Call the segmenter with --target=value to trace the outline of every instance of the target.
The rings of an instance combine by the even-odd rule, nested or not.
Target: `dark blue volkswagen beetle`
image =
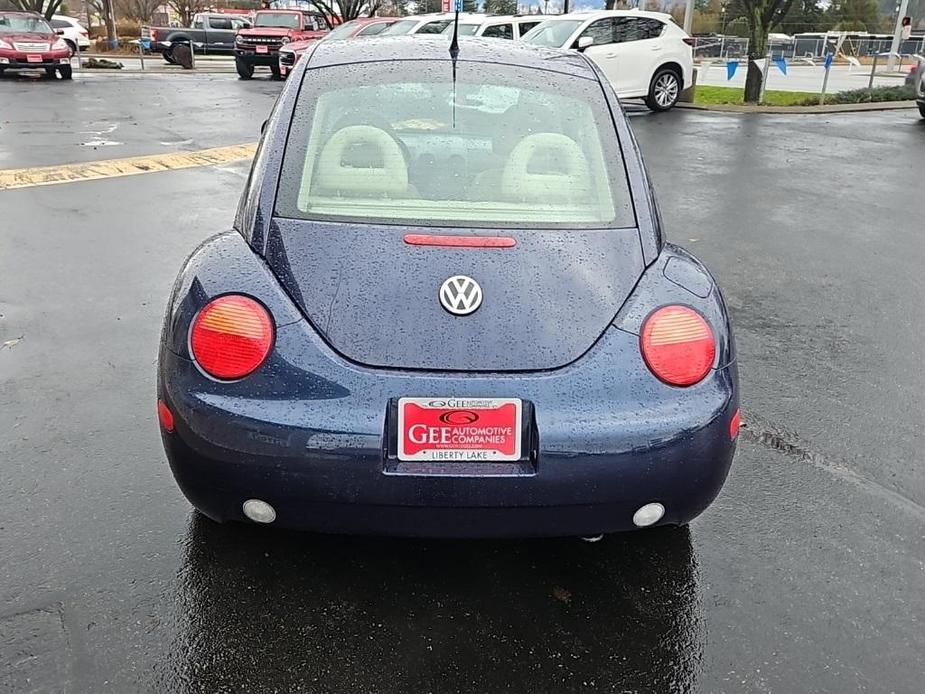
[[[588,536],[649,526],[686,524],[716,497],[731,465],[739,426],[736,359],[727,311],[714,280],[694,256],[664,241],[656,203],[628,122],[609,84],[584,56],[490,41],[466,40],[453,60],[444,40],[395,39],[319,44],[300,62],[267,123],[232,230],[209,239],[186,261],[169,302],[159,357],[158,406],[165,449],[177,482],[194,507],[216,521],[244,520],[319,531],[430,536]]]

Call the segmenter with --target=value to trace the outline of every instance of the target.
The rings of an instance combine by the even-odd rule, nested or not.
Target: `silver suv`
[[[925,118],[925,63],[920,63],[916,70],[910,72],[906,78],[905,85],[913,86],[915,90],[915,98],[922,118]]]

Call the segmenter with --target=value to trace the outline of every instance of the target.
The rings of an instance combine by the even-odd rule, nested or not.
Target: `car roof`
[[[4,10],[0,10],[0,15],[5,16],[13,15],[18,16],[27,16],[43,18],[38,12],[10,10],[11,11]]]
[[[535,15],[471,15],[465,18],[461,16],[459,22],[461,24],[474,24],[478,25],[489,24],[512,23],[523,21],[530,21],[534,17],[538,17],[537,21],[541,21],[546,17],[542,17]]]
[[[593,10],[573,12],[565,14],[555,15],[547,15],[543,17],[544,21],[579,20],[584,21],[590,19],[597,19],[611,17],[643,17],[657,19],[663,21],[674,21],[670,14],[659,12],[645,11],[634,9],[630,10]]]
[[[373,17],[358,17],[343,23],[350,24],[363,25],[377,23],[398,21],[401,17],[381,16],[375,16]]]
[[[311,55],[309,68],[326,67],[371,62],[390,62],[398,60],[441,60],[450,61],[449,43],[445,35],[436,34],[425,36],[386,36],[367,41],[319,42]],[[463,61],[497,63],[516,66],[569,72],[587,78],[596,79],[596,75],[586,59],[579,53],[546,48],[512,41],[466,37],[460,37],[458,60]]]

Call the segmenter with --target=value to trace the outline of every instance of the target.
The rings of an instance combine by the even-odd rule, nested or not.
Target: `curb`
[[[915,108],[917,101],[912,100],[908,101],[900,101],[869,103],[830,105],[800,106],[769,106],[722,104],[698,104],[680,103],[676,104],[676,108],[694,110],[733,113],[793,114],[824,114],[897,110]]]
[[[109,75],[113,76],[122,75],[181,75],[185,76],[206,75],[232,75],[236,74],[234,69],[217,69],[213,68],[188,70],[178,69],[172,69],[152,68],[143,70],[135,68],[109,69],[100,68],[81,68],[74,71],[74,76],[99,75]]]

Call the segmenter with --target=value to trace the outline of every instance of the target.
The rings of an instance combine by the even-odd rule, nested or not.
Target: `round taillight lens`
[[[190,336],[190,346],[192,355],[202,369],[218,379],[227,380],[239,379],[253,372],[264,362],[272,347],[274,336],[274,326],[268,311],[258,302],[248,297],[239,295],[228,295],[217,298],[205,306],[196,317],[193,323]]]
[[[654,375],[666,383],[676,386],[690,386],[702,380],[713,366],[715,355],[715,339],[710,326],[700,314],[686,306],[665,306],[653,312],[644,323],[640,337],[642,355],[647,365]]]

